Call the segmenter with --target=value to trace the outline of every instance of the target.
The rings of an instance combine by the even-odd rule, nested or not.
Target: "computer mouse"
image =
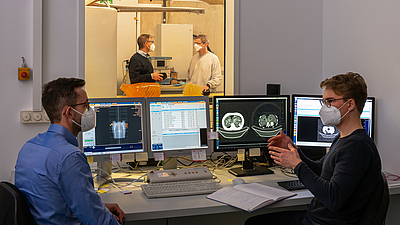
[[[235,178],[237,179],[233,179],[232,182],[234,185],[241,184],[245,184],[245,181],[244,180],[240,178]]]

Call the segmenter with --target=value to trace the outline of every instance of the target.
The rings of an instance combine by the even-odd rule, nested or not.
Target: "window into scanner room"
[[[205,34],[209,37],[209,48],[219,59],[221,65],[222,83],[215,89],[215,93],[224,94],[225,86],[225,0],[115,0],[109,1],[111,7],[106,7],[102,1],[94,1],[86,0],[85,13],[85,71],[86,89],[90,98],[101,97],[114,97],[124,94],[119,88],[123,82],[130,84],[126,66],[131,56],[138,51],[137,38],[140,34],[148,34],[152,35],[156,47],[154,51],[149,53],[151,57],[157,57],[152,63],[155,72],[163,72],[174,81],[182,84],[186,81],[190,60],[197,53],[194,48],[194,42],[196,35]],[[162,7],[168,7],[181,8],[183,12],[163,12]],[[122,10],[117,11],[118,6],[132,6],[128,13]],[[187,9],[204,9],[204,14],[197,11],[187,13]],[[161,96],[170,93],[161,86]],[[151,12],[143,12],[146,10],[150,11],[151,7],[157,7]],[[177,72],[171,78],[171,71]],[[139,8],[142,12],[133,12]],[[172,94],[180,94],[176,92]]]

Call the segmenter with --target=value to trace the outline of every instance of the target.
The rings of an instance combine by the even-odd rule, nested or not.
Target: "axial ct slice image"
[[[281,124],[280,123],[279,117],[280,109],[276,104],[270,103],[263,103],[265,104],[260,104],[254,111],[252,115],[251,123],[251,127],[257,135],[263,138],[270,138],[276,136],[283,129],[283,125]]]
[[[227,139],[237,139],[242,137],[248,132],[249,128],[248,126],[244,126],[245,120],[242,114],[238,112],[230,112],[225,114],[222,118],[222,127],[218,129],[221,136]]]
[[[322,132],[320,131],[318,131],[320,136],[321,135],[324,138],[329,139],[333,139],[340,133],[336,132],[336,131],[334,126],[323,126],[322,128]]]

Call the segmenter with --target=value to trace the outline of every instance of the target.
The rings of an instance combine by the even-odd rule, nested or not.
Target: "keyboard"
[[[303,184],[298,180],[292,180],[288,181],[285,181],[277,182],[279,186],[280,186],[290,191],[295,190],[303,189],[307,189],[305,185]]]
[[[192,180],[188,181],[168,182],[161,183],[141,184],[142,191],[143,191],[147,198],[154,198],[173,197],[193,195],[208,194],[212,193],[222,188],[219,183],[212,179],[206,179],[204,180]]]

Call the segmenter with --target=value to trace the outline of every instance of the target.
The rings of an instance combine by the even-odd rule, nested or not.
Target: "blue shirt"
[[[15,185],[25,194],[32,214],[37,224],[92,224],[96,225],[105,224],[119,224],[112,214],[107,209],[94,189],[93,181],[90,167],[84,154],[77,148],[78,143],[74,135],[67,129],[61,125],[51,124],[47,132],[38,135],[26,143],[20,150],[15,168]]]

